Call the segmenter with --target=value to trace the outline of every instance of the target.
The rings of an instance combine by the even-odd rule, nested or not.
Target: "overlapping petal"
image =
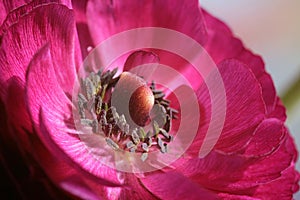
[[[290,168],[293,164],[295,157],[294,147],[291,148],[291,141],[289,137],[286,137],[278,150],[268,156],[258,158],[256,157],[246,157],[242,155],[228,155],[216,152],[212,152],[203,159],[196,159],[198,158],[183,161],[176,166],[176,170],[182,173],[205,188],[218,191],[222,195],[226,193],[230,196],[233,195],[247,195],[251,197],[255,194],[260,187],[264,188],[269,184],[281,177],[282,172]],[[292,177],[294,172],[290,171]],[[293,177],[297,179],[298,175]],[[296,184],[295,180],[292,184]],[[271,164],[273,168],[270,168]]]
[[[236,60],[228,60],[219,64],[218,68],[221,75],[222,76],[225,89],[226,99],[226,113],[224,125],[222,132],[215,147],[216,149],[228,152],[237,152],[246,145],[253,135],[255,129],[263,119],[265,115],[265,109],[260,87],[259,83],[251,71],[247,67],[246,65]],[[217,119],[211,119],[211,100],[209,91],[205,84],[202,85],[197,92],[200,106],[200,115],[201,117],[199,126],[200,126],[197,137],[191,149],[191,153],[196,154],[199,150],[206,135],[211,120],[219,120]],[[213,82],[214,88],[218,88],[221,83]],[[216,132],[215,135],[211,135],[212,138],[220,136]],[[221,95],[220,94],[219,101],[223,100]],[[213,140],[208,140],[207,143],[215,141]],[[251,88],[247,87],[251,84]]]
[[[188,35],[202,44],[205,41],[206,35],[205,27],[202,15],[197,6],[198,2],[193,0],[191,1],[186,0],[181,2],[177,1],[140,1],[136,0],[132,1],[128,0],[104,1],[101,4],[94,0],[90,0],[87,4],[86,13],[88,26],[95,45],[106,39],[112,35],[120,32],[135,28],[144,27],[160,27],[172,29]],[[189,12],[189,16],[185,14]]]
[[[35,8],[23,16],[20,16],[17,22],[8,27],[1,39],[0,58],[2,76],[1,77],[0,82],[2,86],[0,91],[2,98],[7,88],[7,81],[10,77],[15,76],[19,77],[22,82],[25,82],[25,75],[28,64],[35,53],[43,46],[48,43],[51,49],[51,55],[54,59],[54,69],[60,84],[61,84],[65,91],[71,94],[73,84],[75,76],[75,65],[74,46],[76,45],[75,38],[75,28],[74,17],[71,11],[66,6],[55,4],[47,4],[49,5],[40,6]]]
[[[54,154],[62,156],[66,161],[72,162],[77,161],[79,166],[99,177],[99,181],[101,181],[100,177],[114,178],[115,174],[114,170],[108,168],[104,166],[100,166],[96,160],[91,159],[88,152],[83,143],[78,136],[74,135],[75,127],[72,116],[71,107],[71,102],[61,88],[56,79],[54,71],[50,51],[46,45],[34,58],[31,62],[29,70],[26,79],[26,96],[28,108],[38,134],[47,147],[52,150]],[[103,180],[103,183],[109,184],[109,181]],[[42,81],[46,79],[48,81]]]
[[[27,3],[20,1],[5,1],[0,7],[0,40],[0,60],[1,78],[0,98],[5,104],[5,111],[8,115],[2,123],[11,128],[0,129],[4,147],[16,147],[9,150],[20,157],[21,165],[34,163],[33,172],[39,171],[45,178],[45,188],[54,187],[53,198],[59,198],[64,195],[71,197],[76,196],[83,199],[156,199],[197,199],[201,198],[210,199],[290,199],[293,193],[298,190],[299,173],[293,169],[298,155],[284,122],[286,118],[285,109],[278,98],[270,75],[266,73],[262,59],[245,48],[240,40],[235,37],[227,26],[198,7],[197,1],[108,1],[73,1],[74,12],[69,1],[41,0]],[[158,50],[137,51],[130,55],[125,63],[124,70],[129,70],[141,64],[161,62],[173,67],[189,79],[193,80],[192,87],[197,93],[201,114],[199,130],[194,142],[185,156],[173,163],[170,168],[144,174],[131,174],[121,173],[106,166],[94,157],[80,137],[74,124],[71,97],[81,54],[85,57],[90,49],[114,34],[137,27],[159,27],[168,28],[186,34],[201,44],[216,63],[224,83],[215,83],[212,89],[224,84],[226,96],[226,117],[220,137],[214,148],[206,157],[198,158],[198,154],[211,121],[212,102],[208,88],[201,76],[191,69],[191,65],[181,58],[174,58],[172,53]],[[0,156],[1,162],[8,166],[20,163],[6,155]],[[93,149],[101,149],[92,137],[88,142]],[[54,189],[58,187],[64,189],[67,193]],[[10,176],[18,178],[22,177],[14,174]]]
[[[250,51],[244,47],[242,42],[234,36],[230,29],[222,22],[209,14],[205,11],[203,11],[203,15],[205,19],[207,27],[208,37],[207,43],[205,44],[205,48],[214,61],[218,63],[224,60],[224,59],[233,58],[237,59],[244,63],[249,67],[256,77],[260,83],[263,97],[265,102],[266,109],[266,113],[270,113],[275,109],[276,99],[276,93],[274,85],[272,80],[269,74],[265,72],[264,64],[261,58]]]
[[[49,44],[52,52],[52,57],[57,60],[55,64],[56,72],[61,82],[65,87],[66,92],[70,92],[72,88],[72,81],[74,81],[75,65],[74,51],[75,41],[74,19],[72,25],[72,15],[70,10],[64,6],[56,3],[40,4],[37,2],[31,2],[10,12],[1,28],[2,33],[1,37],[0,60],[1,75],[0,80],[2,86],[0,90],[0,95],[6,105],[7,112],[10,113],[9,118],[10,123],[19,130],[20,138],[23,138],[24,130],[32,132],[31,120],[27,112],[26,107],[24,91],[25,79],[26,70],[34,54],[45,44]],[[64,17],[64,21],[57,22],[56,16]],[[66,58],[58,58],[64,54]],[[45,3],[48,1],[40,1]],[[49,13],[53,11],[52,15]]]
[[[216,199],[216,195],[212,192],[207,190],[191,180],[179,173],[173,172],[169,172],[167,173],[158,173],[147,175],[145,179],[141,179],[143,184],[150,192],[156,196],[161,199],[174,199],[178,200],[183,199],[205,199],[210,200]]]

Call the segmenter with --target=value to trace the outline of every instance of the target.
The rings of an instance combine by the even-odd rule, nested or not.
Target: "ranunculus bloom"
[[[262,59],[245,48],[239,39],[235,38],[227,26],[200,8],[197,1],[134,1],[130,0],[102,1],[74,1],[73,5],[68,1],[43,0],[26,3],[21,1],[5,1],[0,4],[0,26],[1,110],[1,162],[4,186],[11,197],[60,199],[65,198],[100,199],[262,199],[290,199],[298,189],[299,174],[295,169],[297,154],[293,140],[284,124],[286,118],[285,109],[277,95],[270,75],[266,73]],[[139,174],[119,172],[102,164],[91,156],[75,129],[72,110],[72,93],[78,70],[90,47],[95,47],[104,40],[117,33],[139,27],[162,27],[180,32],[192,38],[204,47],[216,64],[222,77],[226,94],[227,104],[226,116],[220,137],[210,153],[200,159],[198,155],[211,119],[211,108],[210,95],[206,85],[194,76],[190,66],[182,59],[173,59],[170,53],[152,49],[159,58],[153,57],[152,53],[133,53],[126,63],[124,71],[136,65],[159,60],[163,63],[179,71],[187,78],[193,81],[193,88],[200,106],[200,122],[197,134],[193,142],[184,155],[167,167],[152,172]]]

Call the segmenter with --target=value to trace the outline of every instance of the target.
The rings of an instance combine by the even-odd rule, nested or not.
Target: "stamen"
[[[136,145],[140,143],[140,139],[137,133],[136,128],[134,131],[133,129],[131,136],[133,141]]]
[[[119,145],[112,140],[113,139],[108,138],[104,139],[106,140],[107,144],[113,148],[115,150],[119,150]]]
[[[87,126],[92,126],[93,122],[92,120],[88,119],[81,119],[80,121],[82,125]]]
[[[128,141],[126,144],[126,147],[129,149],[135,146],[135,145],[132,141]]]
[[[142,153],[141,158],[141,159],[143,162],[147,159],[148,155],[148,153],[144,152],[146,153]]]
[[[86,126],[91,128],[93,133],[96,134],[104,135],[106,143],[114,150],[126,150],[133,153],[141,153],[141,160],[144,161],[148,158],[148,153],[157,150],[163,153],[167,153],[167,144],[173,140],[174,136],[170,135],[172,120],[177,118],[178,111],[170,107],[170,101],[164,98],[165,96],[164,91],[156,89],[155,82],[152,82],[149,87],[143,83],[142,86],[146,88],[139,91],[142,94],[136,93],[139,97],[130,102],[130,109],[140,118],[144,118],[148,111],[140,109],[149,109],[151,105],[151,100],[149,105],[139,105],[146,102],[138,102],[143,100],[142,96],[149,94],[147,87],[150,88],[150,92],[154,99],[154,105],[151,111],[152,118],[150,122],[152,128],[146,132],[143,126],[135,126],[130,124],[127,119],[127,116],[115,107],[111,105],[111,94],[115,92],[115,88],[120,80],[123,73],[119,76],[115,77],[117,73],[117,68],[112,71],[108,71],[104,72],[100,70],[96,73],[92,72],[87,78],[81,80],[81,93],[78,94],[78,109],[81,125]],[[123,78],[122,89],[126,89],[127,81],[134,85],[133,80],[138,80],[141,85],[141,78],[136,78],[126,71],[126,79]],[[143,125],[145,120],[143,119]]]

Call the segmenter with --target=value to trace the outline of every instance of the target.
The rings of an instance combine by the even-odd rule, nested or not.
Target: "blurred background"
[[[298,0],[245,0],[200,0],[200,4],[208,11],[215,16],[227,23],[237,37],[243,40],[246,47],[250,48],[254,52],[262,56],[266,65],[266,69],[271,75],[274,81],[278,93],[287,108],[287,114],[288,116],[287,125],[295,139],[299,151],[300,148],[300,1]],[[295,195],[295,199],[300,199],[300,191]],[[300,162],[298,160],[297,167],[300,171]]]

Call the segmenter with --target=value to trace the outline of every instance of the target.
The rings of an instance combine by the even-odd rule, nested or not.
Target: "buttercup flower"
[[[227,26],[201,8],[196,1],[126,1],[64,1],[39,0],[30,2],[16,1],[4,1],[0,7],[0,56],[1,162],[4,186],[10,198],[83,199],[290,199],[298,189],[299,174],[295,169],[297,151],[288,130],[284,124],[286,118],[285,109],[277,95],[270,75],[265,71],[262,59],[244,47],[241,41],[235,37]]]

